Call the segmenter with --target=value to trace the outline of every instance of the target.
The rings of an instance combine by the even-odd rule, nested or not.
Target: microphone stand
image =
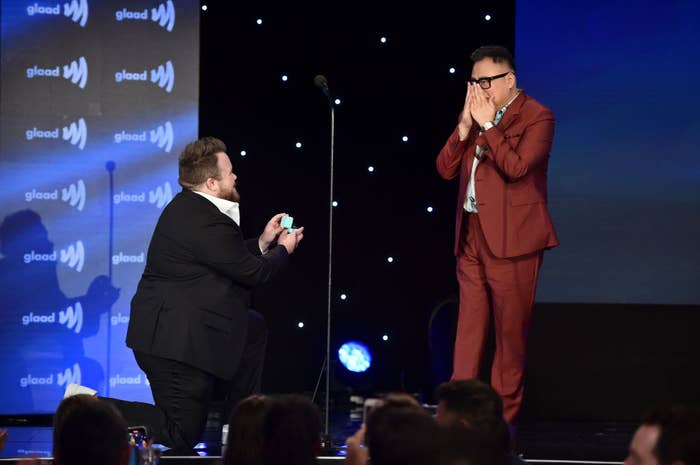
[[[317,76],[314,80],[315,84],[319,87],[327,98],[329,103],[331,125],[330,132],[330,162],[329,205],[328,203],[329,213],[328,232],[329,236],[328,249],[327,314],[326,339],[326,350],[325,359],[322,365],[321,374],[325,368],[326,379],[325,380],[325,399],[324,406],[325,414],[323,443],[324,449],[329,450],[333,447],[329,430],[330,388],[330,363],[331,341],[331,329],[332,313],[331,309],[332,297],[332,263],[333,241],[333,217],[334,185],[334,156],[335,134],[335,107],[329,91],[326,79],[322,76]]]

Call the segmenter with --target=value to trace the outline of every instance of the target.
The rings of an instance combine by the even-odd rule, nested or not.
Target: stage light
[[[256,22],[258,25],[262,25],[263,21],[262,18],[258,18]]]
[[[296,145],[297,150],[298,149],[302,148],[302,143],[300,142],[296,142],[295,147]]]
[[[343,294],[340,295],[340,299],[344,301],[347,300],[348,296],[347,295],[343,293]]]
[[[244,157],[247,155],[247,151],[245,150],[241,150],[240,153],[241,156]]]
[[[382,336],[382,340],[384,341],[388,341],[389,338],[387,334],[385,334]]]
[[[426,209],[426,210],[428,213],[432,213],[433,212],[433,208],[432,206],[428,206]]]
[[[407,136],[403,136],[402,139],[403,142],[407,142],[408,141],[408,137]]]
[[[389,263],[393,263],[394,259],[394,258],[390,256],[387,258],[387,262]]]
[[[371,365],[371,354],[368,348],[362,343],[354,341],[350,341],[343,344],[338,350],[338,355],[341,362],[345,368],[352,372],[360,373],[366,371]]]
[[[203,11],[207,11],[208,8],[206,4],[205,4],[204,5],[203,4],[201,8]]]
[[[452,67],[449,69],[449,73],[451,74],[455,74],[456,70],[454,67]]]
[[[341,99],[337,98],[334,101],[335,105],[340,105],[341,103]]]
[[[370,165],[370,167],[369,165],[367,169],[368,171],[368,172],[372,173],[376,170],[375,169],[374,167]]]
[[[287,82],[288,80],[288,76],[285,74],[284,73],[281,77],[281,78],[283,82]]]
[[[338,206],[338,202],[337,201],[333,201],[332,204],[333,207],[337,207]]]
[[[387,38],[385,37],[381,37],[380,40],[381,43],[384,44],[387,42]]]
[[[298,328],[304,328],[304,322],[301,322],[301,321],[297,323]]]
[[[487,21],[489,21],[493,18],[492,17],[490,14],[486,14],[488,15],[485,15],[484,19]]]

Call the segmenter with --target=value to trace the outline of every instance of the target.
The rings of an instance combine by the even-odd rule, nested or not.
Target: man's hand
[[[263,232],[260,236],[258,242],[260,249],[263,253],[267,251],[271,243],[275,241],[285,228],[282,227],[280,223],[282,217],[288,214],[286,213],[278,213],[269,220],[265,227]]]
[[[368,461],[368,450],[363,445],[365,437],[365,426],[364,423],[357,432],[346,440],[347,450],[345,465],[365,465]]]
[[[292,254],[300,242],[303,238],[303,232],[304,228],[302,227],[298,229],[291,233],[286,231],[282,232],[278,239],[278,244],[282,245],[286,248],[288,253]]]
[[[472,88],[472,96],[470,106],[470,113],[476,123],[482,128],[485,122],[494,120],[496,113],[496,109],[492,99],[490,99],[484,90],[476,84],[469,84]]]
[[[472,125],[473,121],[471,113],[471,103],[473,91],[472,90],[472,85],[470,82],[467,87],[467,92],[461,118],[459,124],[458,123],[459,140],[462,141],[466,139],[468,135]]]

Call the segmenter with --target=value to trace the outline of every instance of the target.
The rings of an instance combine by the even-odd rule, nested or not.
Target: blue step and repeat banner
[[[195,1],[113,1],[73,0],[66,2],[1,0],[2,34],[0,83],[0,347],[0,414],[54,412],[68,383],[79,383],[97,389],[101,395],[151,401],[149,385],[124,343],[129,316],[129,304],[143,270],[149,240],[159,214],[179,188],[177,181],[177,157],[186,144],[198,136],[199,3]]]

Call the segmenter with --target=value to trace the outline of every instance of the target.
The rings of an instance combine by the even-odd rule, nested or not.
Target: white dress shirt
[[[220,198],[198,191],[192,191],[202,196],[212,202],[222,213],[230,218],[240,227],[240,216],[239,203]]]

